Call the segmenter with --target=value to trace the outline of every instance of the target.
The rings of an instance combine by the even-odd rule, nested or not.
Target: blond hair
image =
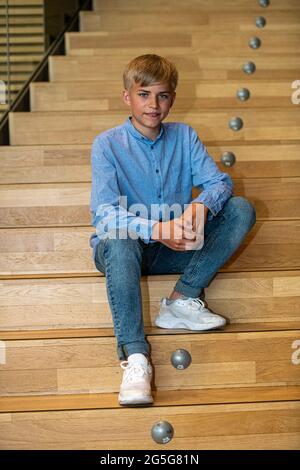
[[[178,80],[178,73],[174,64],[166,58],[153,54],[146,54],[134,58],[125,68],[123,75],[124,88],[129,91],[134,82],[142,85],[140,86],[149,86],[155,83],[168,83],[173,92],[176,89]]]

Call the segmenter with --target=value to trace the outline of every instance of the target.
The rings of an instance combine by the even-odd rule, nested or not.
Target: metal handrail
[[[10,59],[9,61],[10,55],[10,49],[9,30],[9,7],[8,0],[6,0],[6,27],[6,46],[7,66],[7,84],[11,83],[10,82]],[[11,92],[10,87],[9,85],[5,91],[6,98],[9,104],[11,102],[10,97]]]
[[[73,15],[53,42],[49,47],[39,63],[19,91],[14,101],[5,112],[0,121],[0,145],[9,145],[9,113],[15,111],[29,111],[29,91],[30,83],[36,81],[48,81],[49,78],[48,73],[48,59],[50,55],[65,54],[65,44],[64,40],[66,32],[71,31],[78,30],[78,21],[80,10],[92,10],[92,0],[79,0],[80,4]]]

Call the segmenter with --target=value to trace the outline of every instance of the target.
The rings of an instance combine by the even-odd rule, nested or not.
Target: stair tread
[[[89,226],[79,227],[56,227],[18,228],[0,229],[1,248],[0,265],[0,279],[16,278],[89,276],[98,274],[92,258],[92,251],[89,245],[89,238],[95,231],[94,227]],[[259,220],[250,234],[245,239],[233,257],[227,261],[220,271],[230,271],[234,272],[253,271],[295,270],[299,269],[299,232],[300,226],[298,220]]]
[[[153,0],[143,5],[143,12],[152,11],[161,13],[166,11],[175,10],[180,14],[182,10],[187,11],[187,7],[194,11],[215,11],[216,9],[220,11],[229,11],[233,13],[237,11],[257,12],[259,5],[255,2],[250,3],[246,0],[236,0],[229,2],[224,2],[224,0],[216,0],[213,2],[207,2],[207,0],[190,0],[184,3],[180,0],[165,0],[163,5],[160,0]],[[140,11],[140,4],[135,0],[128,0],[125,2],[122,0],[93,0],[93,10],[97,12],[108,11],[106,10],[120,13],[128,10],[132,11]],[[271,3],[271,10],[297,11],[300,7],[298,0],[286,0],[283,7],[282,1],[274,0]]]
[[[182,31],[156,30],[154,35],[152,31],[113,31],[103,31],[103,26],[101,31],[91,32],[70,32],[66,33],[66,49],[67,53],[76,54],[82,54],[86,51],[89,56],[98,50],[102,51],[104,50],[113,51],[113,49],[133,50],[132,54],[134,54],[138,48],[143,49],[161,49],[163,43],[165,48],[170,48],[170,54],[178,52],[178,48],[206,57],[208,49],[210,52],[210,57],[217,56],[222,56],[227,57],[229,49],[231,57],[249,53],[249,31],[237,31],[231,30],[223,31],[215,28],[213,35],[204,30],[192,31]],[[270,54],[288,54],[290,59],[297,54],[297,48],[300,43],[300,35],[298,31],[287,32],[285,31],[276,31],[276,34],[270,35],[268,29],[264,30],[260,29],[259,35],[262,42],[262,46],[259,50],[259,54],[262,59]]]
[[[297,363],[300,349],[292,350],[298,347],[299,330],[246,332],[226,333],[226,327],[222,334],[212,330],[207,334],[200,333],[192,335],[183,330],[177,335],[166,334],[147,336],[151,349],[151,359],[154,367],[153,386],[154,390],[203,389],[237,387],[283,386],[300,384]],[[2,367],[1,396],[30,396],[50,394],[110,393],[119,391],[122,372],[116,352],[116,342],[114,337],[88,337],[84,338],[70,338],[7,340],[2,345],[8,353],[6,363]],[[171,366],[170,359],[176,349],[184,349],[190,352],[192,359],[190,366],[185,371],[180,371]]]
[[[220,30],[243,31],[255,29],[255,24],[248,11],[240,11],[238,8],[235,12],[223,10],[207,11],[191,9],[180,11],[180,25],[178,22],[178,12],[175,10],[169,11],[167,17],[163,15],[158,17],[157,12],[149,11],[123,11],[122,16],[123,22],[119,21],[118,17],[114,11],[81,11],[80,18],[81,31],[88,32],[99,31],[99,28],[109,31],[117,31],[134,29],[135,30],[152,30],[154,22],[158,30],[167,28],[169,31],[174,29],[187,31],[192,30],[198,31],[200,25],[202,31]],[[294,12],[285,10],[279,11],[268,10],[268,22],[279,31],[285,31],[290,32],[298,27],[298,19]]]
[[[121,86],[121,80],[123,69],[134,56],[148,51],[144,49],[132,49],[114,54],[110,48],[100,50],[89,50],[90,55],[53,56],[49,58],[49,77],[51,82],[62,81],[83,81],[87,83],[101,79],[112,80],[119,80]],[[170,53],[170,48],[152,50],[148,52],[166,56],[175,62],[180,71],[181,79],[204,79],[209,81],[217,77],[226,81],[232,79],[238,79],[243,81],[246,77],[242,69],[244,63],[249,62],[249,54],[244,53],[237,57],[220,57],[203,56],[192,54],[186,49]],[[257,70],[251,77],[252,82],[263,79],[270,81],[284,79],[294,81],[300,66],[299,54],[292,57],[285,55],[270,54],[262,57],[256,56],[255,61]]]
[[[7,228],[45,226],[80,226],[90,224],[90,200],[91,186],[90,182],[21,184],[0,185],[0,227]],[[295,176],[291,177],[265,178],[233,178],[234,192],[235,196],[245,197],[256,206],[256,220],[275,220],[300,219],[300,177]],[[193,187],[192,194],[192,200],[199,195],[199,190]],[[281,200],[277,200],[280,193]]]
[[[264,322],[242,323],[229,324],[222,329],[203,332],[191,331],[179,329],[169,330],[153,327],[149,327],[145,326],[145,334],[150,336],[157,335],[174,335],[199,334],[203,335],[208,334],[240,333],[278,331],[289,331],[300,330],[300,321],[288,321],[284,322]],[[11,340],[27,340],[77,338],[102,337],[115,337],[113,328],[99,328],[79,329],[68,329],[44,330],[0,331],[0,339],[8,341]]]
[[[299,110],[292,103],[290,108],[281,108],[245,109],[237,108],[239,117],[243,120],[244,126],[237,134],[229,128],[228,122],[232,117],[232,112],[227,108],[214,109],[194,110],[186,112],[174,112],[167,118],[166,123],[177,121],[191,125],[200,134],[200,138],[205,142],[216,144],[216,141],[235,142],[262,140],[266,142],[271,141],[279,141],[283,139],[299,142]],[[13,112],[9,113],[10,137],[12,145],[37,144],[42,142],[55,144],[59,142],[70,143],[91,143],[98,134],[113,127],[123,124],[129,116],[125,110],[112,112],[90,111],[43,111],[31,113]],[[73,133],[75,128],[77,132]]]
[[[288,401],[300,400],[300,385],[288,385],[290,386],[248,387],[241,387],[199,390],[163,390],[153,391],[154,401],[153,407],[192,405],[209,405],[218,404],[267,402]],[[47,411],[97,409],[124,408],[118,404],[118,393],[91,393],[89,394],[51,395],[2,397],[0,399],[0,413],[39,411]]]
[[[112,82],[102,81],[89,82],[89,88],[81,81],[33,83],[31,87],[31,112],[58,110],[64,111],[69,110],[88,110],[95,111],[99,110],[116,111],[126,108],[120,96],[121,86],[118,81]],[[209,82],[201,80],[181,80],[177,90],[177,97],[173,106],[173,111],[208,108],[210,109],[219,108],[221,104],[231,109],[240,108],[240,102],[236,97],[236,92],[240,85],[240,80],[229,80],[225,83],[221,80],[216,79]],[[289,108],[291,104],[291,98],[290,81],[284,80],[275,80],[269,83],[267,88],[265,80],[257,81],[243,80],[243,86],[251,90],[251,99],[243,103],[243,108],[255,108],[260,107],[264,108],[273,107]]]
[[[59,330],[59,335],[66,329],[68,335],[85,330],[92,334],[103,328],[106,333],[113,326],[106,291],[106,278],[99,273],[95,276],[67,277],[56,277],[2,280],[0,284],[1,313],[0,331],[6,334],[13,331],[16,336],[26,330],[32,336],[42,334],[49,337],[52,331]],[[212,284],[205,291],[207,303],[215,311],[226,317],[232,329],[234,324],[259,323],[258,327],[263,328],[262,322],[269,323],[274,327],[276,322],[286,322],[292,328],[292,323],[300,319],[299,313],[300,271],[271,271],[218,272]],[[169,295],[180,274],[165,274],[163,275],[142,275],[141,280],[141,287],[143,298],[144,323],[146,327],[154,325],[153,321],[158,311],[160,298]]]

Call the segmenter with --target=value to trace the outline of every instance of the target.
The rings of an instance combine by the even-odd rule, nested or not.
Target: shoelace
[[[200,306],[203,308],[205,308],[206,307],[205,302],[198,298],[193,298],[189,300],[188,308],[190,308],[194,310],[198,310]]]
[[[122,369],[126,370],[126,372],[123,379],[125,383],[130,383],[134,380],[132,379],[138,377],[143,377],[143,375],[146,375],[146,371],[144,367],[140,364],[131,364],[130,366],[128,361],[121,361],[120,365]]]

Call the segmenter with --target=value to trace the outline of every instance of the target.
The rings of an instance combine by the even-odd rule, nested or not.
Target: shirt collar
[[[131,116],[129,116],[127,120],[125,122],[125,127],[133,137],[148,144],[153,145],[160,139],[164,132],[164,126],[161,122],[160,131],[158,135],[154,141],[145,136],[136,129],[131,120]]]

